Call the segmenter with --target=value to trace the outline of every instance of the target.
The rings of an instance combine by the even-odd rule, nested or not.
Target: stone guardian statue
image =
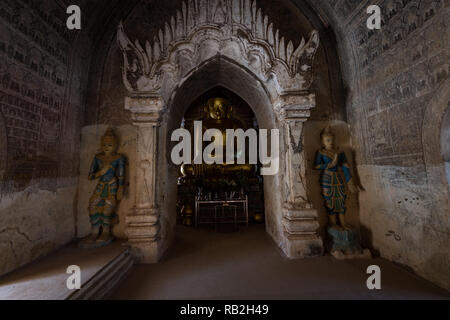
[[[124,155],[117,153],[118,144],[117,139],[112,128],[108,128],[105,134],[101,139],[101,146],[102,152],[96,155],[92,162],[88,178],[91,180],[99,180],[89,202],[89,212],[91,227],[91,235],[86,239],[81,242],[80,246],[88,248],[105,246],[111,243],[113,239],[111,228],[117,221],[116,209],[123,196],[124,190],[125,179],[126,159]]]
[[[346,157],[345,152],[338,150],[335,146],[335,137],[329,126],[322,131],[321,136],[322,148],[317,152],[315,162],[315,169],[321,171],[320,180],[320,185],[325,207],[328,213],[329,223],[327,227],[327,232],[329,240],[329,249],[333,256],[339,259],[347,258],[362,257],[362,251],[359,242],[357,231],[346,223],[345,218],[347,210],[346,204],[347,196],[346,185],[350,192],[355,193],[359,192],[358,188],[353,182],[351,169]],[[369,250],[364,250],[364,255],[370,254]]]

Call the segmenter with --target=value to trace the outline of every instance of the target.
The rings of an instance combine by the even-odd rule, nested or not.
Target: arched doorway
[[[267,16],[263,18],[261,11],[248,7],[248,0],[235,0],[232,7],[221,10],[225,15],[213,15],[209,12],[189,12],[195,8],[183,8],[183,14],[178,12],[151,43],[147,41],[144,47],[139,41],[131,42],[122,24],[118,28],[118,42],[124,58],[123,79],[128,92],[124,107],[132,113],[132,120],[138,131],[136,159],[137,163],[135,207],[126,218],[128,242],[132,247],[134,255],[142,262],[157,262],[173,240],[176,217],[176,185],[178,170],[170,161],[171,146],[170,139],[172,132],[178,128],[189,105],[203,94],[212,88],[220,86],[235,93],[248,103],[255,114],[260,128],[277,131],[279,138],[277,145],[279,171],[264,178],[264,194],[267,231],[288,257],[295,258],[321,255],[323,250],[322,240],[318,234],[317,212],[312,206],[308,198],[305,181],[306,161],[304,151],[304,124],[316,102],[315,96],[310,90],[314,74],[312,68],[315,54],[319,45],[318,31],[313,31],[308,41],[301,41],[297,48],[274,30]]]
[[[178,181],[177,221],[178,225],[207,229],[213,229],[218,232],[237,232],[243,224],[247,226],[264,222],[264,197],[263,176],[260,169],[261,162],[250,164],[250,147],[257,147],[257,142],[258,125],[256,117],[249,105],[237,95],[223,87],[216,87],[204,93],[190,105],[184,116],[180,127],[188,131],[191,141],[189,148],[190,156],[189,162],[179,166]],[[218,143],[221,147],[219,164],[195,164],[192,160],[192,155],[202,152],[212,142],[204,142],[195,146],[191,139],[195,136],[195,128],[201,129],[203,136],[208,129],[221,131],[222,138]],[[227,129],[249,132],[244,145],[238,145],[238,139],[234,137],[233,161],[226,161]],[[245,163],[238,163],[238,158],[245,157]],[[256,157],[258,153],[257,148],[251,156]]]
[[[175,143],[170,141],[172,132],[180,127],[183,118],[190,105],[210,90],[219,87],[231,92],[246,102],[255,115],[259,128],[268,130],[280,128],[281,124],[278,121],[268,95],[263,86],[244,69],[232,61],[221,57],[214,57],[206,62],[198,69],[182,84],[174,90],[170,98],[169,107],[166,113],[162,116],[159,139],[159,145],[163,147],[159,155],[159,162],[163,164],[159,169],[159,180],[164,186],[164,190],[159,192],[162,211],[169,213],[161,218],[161,231],[165,229],[168,233],[162,237],[167,241],[165,251],[170,244],[174,236],[174,226],[176,222],[177,182],[179,174],[178,166],[172,164],[170,157],[171,151]],[[281,190],[282,186],[280,181],[284,167],[283,156],[280,149],[280,166],[278,174],[264,177],[264,194],[267,232],[275,239],[279,240],[278,244],[282,246],[282,217],[279,213],[283,210],[282,205],[281,192],[273,192],[277,190]],[[280,146],[284,146],[284,137],[280,137]]]

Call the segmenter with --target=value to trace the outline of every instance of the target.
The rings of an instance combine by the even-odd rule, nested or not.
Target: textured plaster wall
[[[448,184],[440,177],[445,177],[444,163],[440,149],[440,129],[444,111],[448,104],[448,98],[436,99],[449,89],[444,84],[449,74],[449,1],[376,1],[382,10],[383,21],[381,30],[372,32],[366,28],[366,7],[373,2],[336,0],[311,2],[311,6],[328,17],[338,37],[337,41],[340,52],[347,98],[346,107],[355,149],[355,161],[361,184],[365,190],[359,194],[359,207],[362,233],[365,244],[373,248],[386,258],[406,266],[411,270],[445,288],[450,288],[450,228],[448,194]]]
[[[2,196],[0,207],[0,274],[5,274],[25,264],[51,252],[70,242],[73,238],[75,231],[74,217],[73,213],[76,204],[74,196],[77,191],[76,186],[72,187],[59,188],[54,191],[37,190],[29,189],[23,192],[12,193]]]
[[[441,137],[441,141],[442,155],[444,159],[446,168],[446,175],[448,184],[450,187],[450,142],[449,144],[450,138],[450,103],[449,101],[449,106],[447,107],[443,122],[442,121]]]
[[[88,56],[81,54],[86,48],[77,41],[80,33],[70,32],[66,27],[66,8],[63,2],[50,1],[6,0],[0,3],[0,198],[0,276],[47,254],[71,241],[75,235],[75,213],[79,165],[78,160],[80,123],[84,112],[83,90],[87,83]]]

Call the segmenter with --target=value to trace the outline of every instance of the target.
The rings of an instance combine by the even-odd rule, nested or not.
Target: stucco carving
[[[203,0],[189,0],[187,4],[183,2],[181,9],[171,18],[151,41],[146,41],[144,46],[137,40],[132,42],[126,34],[123,24],[118,25],[118,43],[124,57],[123,80],[128,92],[136,94],[159,94],[162,88],[172,88],[198,66],[216,55],[224,56],[237,62],[254,73],[264,84],[272,80],[279,94],[301,92],[310,88],[312,81],[312,67],[315,54],[319,45],[319,35],[316,30],[312,31],[309,41],[302,39],[298,47],[294,48],[293,42],[285,39],[269,20],[269,16],[263,16],[261,9],[257,7],[256,1],[246,0],[229,0],[225,1]]]

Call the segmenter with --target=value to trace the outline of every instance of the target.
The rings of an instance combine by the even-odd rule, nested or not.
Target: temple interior
[[[1,0],[0,9],[0,299],[446,299],[450,298],[450,67],[449,0],[377,0],[381,12],[379,28],[370,28],[369,0]],[[69,266],[80,266],[82,287],[75,290],[66,287]],[[69,5],[80,8],[81,29],[69,29]],[[370,265],[381,269],[381,289],[368,287]]]

